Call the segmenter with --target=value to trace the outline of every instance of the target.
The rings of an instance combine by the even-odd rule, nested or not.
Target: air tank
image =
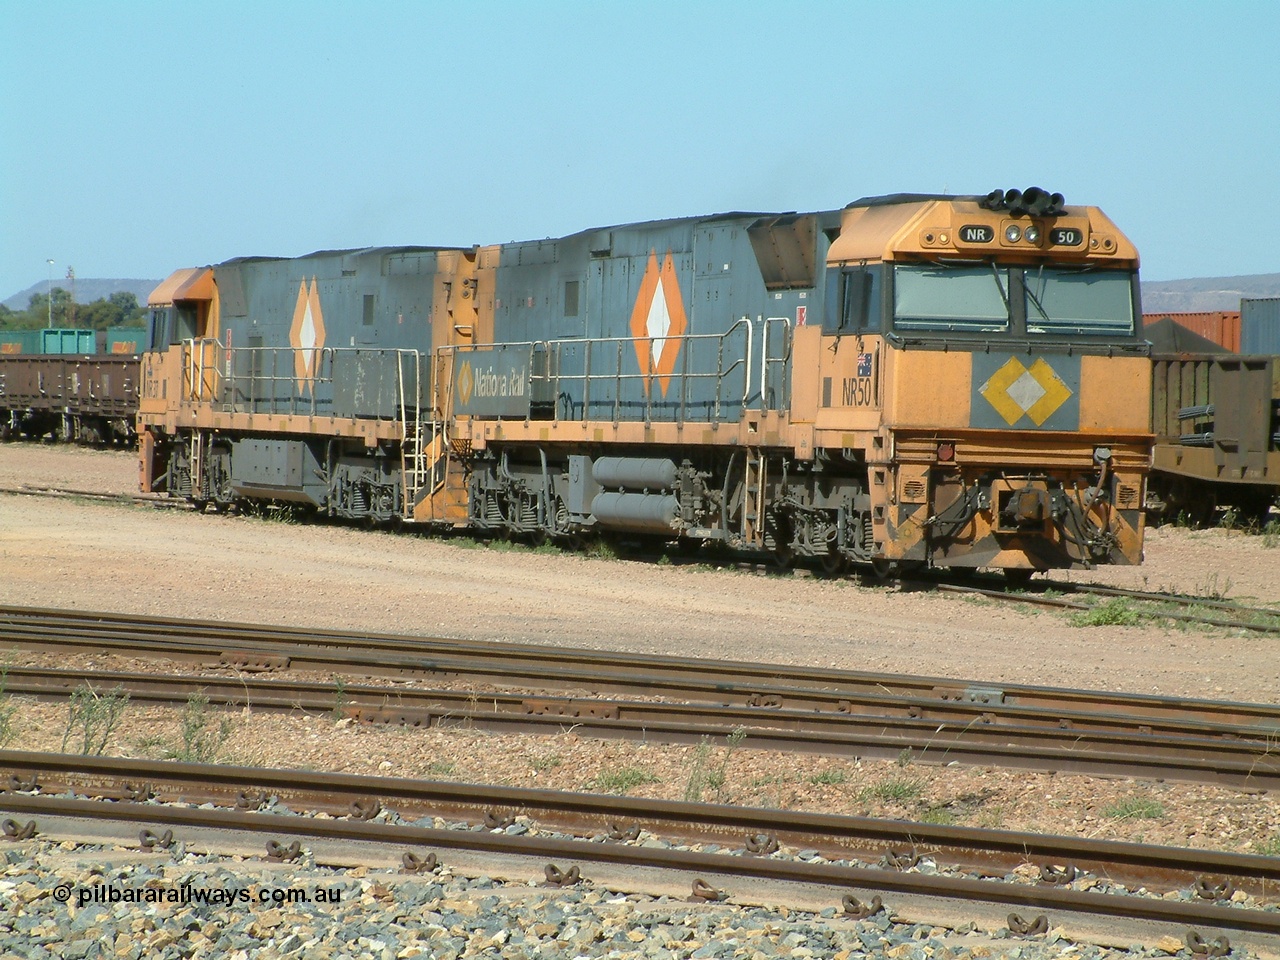
[[[602,457],[594,461],[592,468],[593,479],[601,486],[608,489],[643,490],[669,490],[674,488],[677,477],[677,466],[671,459],[655,458]]]
[[[678,531],[679,502],[674,495],[604,492],[595,496],[592,502],[591,511],[599,526],[606,528],[660,534],[671,534]]]

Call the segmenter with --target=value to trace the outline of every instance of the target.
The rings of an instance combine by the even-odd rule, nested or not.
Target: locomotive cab
[[[795,419],[813,418],[815,450],[865,464],[870,514],[865,543],[841,543],[841,550],[885,562],[1030,571],[1057,567],[1141,562],[1143,485],[1150,458],[1148,346],[1141,338],[1136,251],[1096,208],[1065,207],[1059,197],[1034,189],[979,198],[900,196],[859,201],[849,207],[828,259],[826,322],[821,331],[797,331],[797,370],[810,362],[820,370],[816,390],[796,398]]]

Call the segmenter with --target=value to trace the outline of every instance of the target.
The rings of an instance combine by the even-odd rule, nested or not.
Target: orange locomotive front
[[[889,197],[852,204],[844,213],[839,236],[828,253],[828,326],[797,332],[795,368],[816,367],[820,372],[805,396],[797,392],[791,415],[798,431],[809,420],[815,449],[846,463],[865,461],[868,514],[859,530],[868,540],[861,545],[842,540],[841,552],[883,564],[1002,568],[1014,572],[1142,561],[1143,487],[1150,460],[1148,348],[1138,326],[1137,253],[1097,208],[1064,206],[1060,197],[1034,189],[978,198]]]

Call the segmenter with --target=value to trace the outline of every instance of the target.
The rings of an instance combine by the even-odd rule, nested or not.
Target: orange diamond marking
[[[633,309],[630,325],[640,371],[643,376],[646,395],[651,393],[653,377],[658,379],[665,398],[688,325],[672,253],[667,252],[660,268],[655,250],[652,249]]]
[[[457,381],[457,387],[459,402],[460,406],[466,406],[470,399],[474,383],[471,365],[469,361],[464,361],[458,374]]]
[[[290,343],[294,349],[295,375],[300,382],[306,383],[308,389],[313,392],[320,351],[324,347],[326,335],[318,292],[318,282],[314,277],[310,283],[305,280],[301,281],[290,332]]]

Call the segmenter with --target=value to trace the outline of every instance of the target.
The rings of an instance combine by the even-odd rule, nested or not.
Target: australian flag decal
[[[862,353],[858,355],[857,370],[857,377],[867,377],[871,376],[872,370],[872,354],[868,353]]]

